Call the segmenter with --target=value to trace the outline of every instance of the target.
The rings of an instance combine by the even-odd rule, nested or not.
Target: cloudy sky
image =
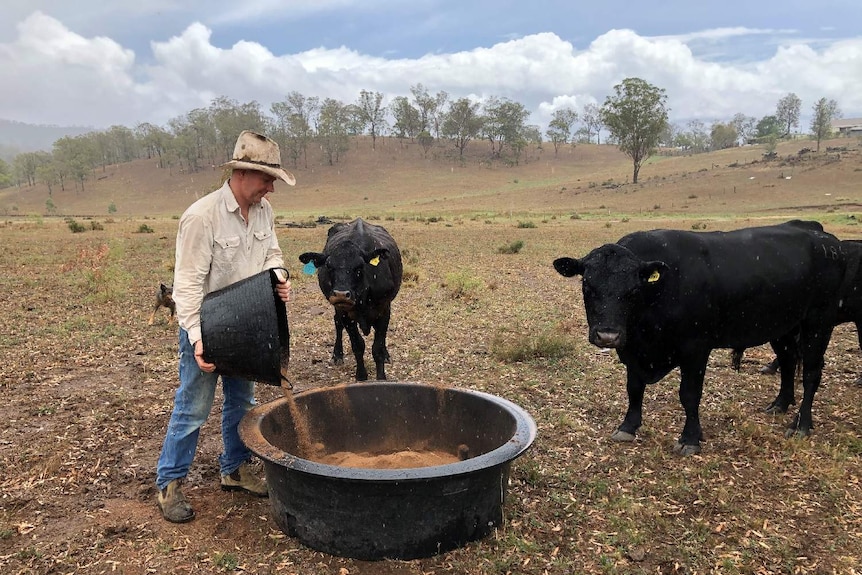
[[[410,87],[420,83],[432,94],[443,90],[453,98],[506,97],[524,104],[531,113],[529,122],[544,127],[554,110],[565,105],[580,111],[586,103],[602,104],[616,83],[634,75],[666,90],[672,122],[725,121],[738,112],[758,118],[774,112],[777,101],[791,91],[802,99],[803,132],[813,104],[823,96],[837,101],[844,117],[862,117],[862,0],[661,0],[649,2],[633,0],[256,0],[3,0],[0,24],[0,120],[102,129],[116,124],[132,127],[145,121],[161,125],[222,95],[242,103],[256,100],[265,110],[291,92],[354,103],[362,89],[384,94],[387,104],[396,95],[410,96]]]

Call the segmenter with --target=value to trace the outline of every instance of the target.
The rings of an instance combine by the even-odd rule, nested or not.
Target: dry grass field
[[[539,425],[537,442],[513,464],[503,525],[487,538],[441,555],[421,560],[365,562],[314,552],[282,533],[270,518],[268,502],[219,491],[217,456],[220,451],[218,406],[205,426],[186,490],[198,517],[184,526],[164,522],[155,503],[154,470],[176,387],[176,327],[162,308],[153,326],[147,324],[158,282],[171,282],[176,218],[192,200],[216,186],[221,171],[173,175],[144,161],[128,166],[109,166],[82,190],[52,191],[58,216],[72,216],[86,231],[73,234],[65,218],[45,216],[47,189],[0,190],[0,310],[4,323],[0,341],[0,574],[258,573],[364,575],[643,573],[862,573],[862,389],[853,384],[862,365],[856,331],[846,324],[835,329],[814,411],[815,430],[809,439],[784,439],[784,429],[793,413],[774,417],[761,411],[777,392],[777,378],[757,373],[771,353],[765,348],[749,349],[739,373],[732,370],[727,350],[716,350],[711,357],[701,409],[705,438],[701,455],[681,459],[670,451],[683,422],[676,372],[647,390],[643,429],[634,445],[609,441],[625,410],[625,375],[615,356],[589,345],[579,284],[556,274],[550,263],[561,255],[578,256],[634,230],[662,227],[725,230],[801,217],[819,220],[838,237],[862,239],[862,150],[855,141],[827,142],[847,151],[797,155],[810,141],[781,144],[778,160],[763,163],[759,147],[743,148],[704,155],[654,158],[643,168],[639,185],[627,184],[632,166],[615,148],[597,145],[530,153],[529,160],[511,168],[480,163],[481,143],[465,165],[387,140],[374,151],[362,141],[336,168],[313,162],[297,171],[297,188],[279,187],[271,199],[279,216],[278,236],[293,277],[295,300],[290,307],[292,378],[298,390],[350,382],[354,367],[350,357],[342,367],[328,364],[333,339],[331,313],[312,276],[303,276],[297,254],[323,246],[327,227],[293,227],[324,215],[335,218],[365,217],[388,228],[405,252],[406,283],[395,302],[389,341],[389,378],[477,389],[507,398],[528,410]],[[282,390],[259,384],[259,402],[275,399]],[[524,244],[519,253],[500,253],[517,241]]]

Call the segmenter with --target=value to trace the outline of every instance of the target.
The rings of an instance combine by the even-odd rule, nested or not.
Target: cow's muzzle
[[[350,291],[341,291],[335,290],[329,295],[328,301],[334,306],[339,309],[349,309],[355,306],[356,303]]]
[[[617,330],[607,329],[596,329],[591,331],[590,340],[592,344],[602,348],[620,348],[623,340],[621,332]]]

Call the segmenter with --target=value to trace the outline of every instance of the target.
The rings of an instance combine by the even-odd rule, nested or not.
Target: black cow
[[[837,298],[846,265],[839,241],[816,222],[793,221],[778,225],[743,229],[730,232],[699,232],[659,230],[632,233],[611,244],[599,246],[582,259],[563,257],[554,261],[554,267],[563,276],[581,275],[590,342],[601,348],[615,348],[627,372],[628,411],[612,438],[618,441],[633,441],[642,421],[642,405],[646,385],[656,383],[677,366],[681,373],[679,397],[687,419],[674,451],[686,455],[699,452],[702,436],[699,409],[706,366],[712,348],[745,348],[769,342],[779,351],[781,362],[787,362],[793,339],[798,336],[803,360],[804,400],[788,434],[807,435],[812,427],[811,407],[822,376],[823,357],[835,323]],[[786,408],[792,400],[793,377],[782,373],[782,388],[772,405]]]
[[[848,260],[847,277],[840,295],[836,325],[853,322],[856,327],[860,349],[862,349],[862,240],[843,240],[840,245]],[[776,374],[780,368],[778,356],[760,369],[760,373],[770,375]],[[733,350],[732,359],[732,366],[735,370],[739,371],[744,349]],[[855,381],[855,385],[862,385],[862,374]]]
[[[390,361],[386,340],[391,314],[391,303],[400,289],[403,272],[401,255],[395,240],[383,227],[370,224],[359,218],[349,223],[338,223],[331,227],[322,253],[308,252],[298,256],[304,265],[312,261],[318,272],[318,283],[323,294],[334,307],[334,320],[336,336],[332,356],[333,363],[343,363],[344,357],[342,338],[344,328],[347,332],[356,361],[356,381],[368,380],[368,376],[363,357],[366,345],[362,334],[367,335],[374,329],[372,352],[378,380],[386,380],[384,364]]]

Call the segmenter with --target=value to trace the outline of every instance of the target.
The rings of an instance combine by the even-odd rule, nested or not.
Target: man
[[[281,168],[280,150],[276,142],[262,135],[244,130],[237,139],[232,160],[222,166],[232,168],[230,178],[217,190],[194,202],[181,217],[177,236],[173,293],[179,325],[179,386],[157,467],[158,504],[166,520],[178,523],[192,520],[196,514],[180,489],[194,457],[200,430],[211,410],[218,378],[215,365],[205,361],[201,333],[200,310],[204,295],[268,269],[283,266],[283,259],[274,228],[273,209],[265,196],[274,191],[274,180],[280,179],[289,185],[296,185],[294,176]],[[247,466],[252,454],[241,441],[237,428],[242,417],[254,404],[254,383],[243,379],[221,376],[224,399],[221,425],[224,450],[219,457],[222,489],[243,491],[261,497],[268,496],[267,485]],[[286,280],[276,286],[279,297],[287,303],[290,298],[290,282]]]

